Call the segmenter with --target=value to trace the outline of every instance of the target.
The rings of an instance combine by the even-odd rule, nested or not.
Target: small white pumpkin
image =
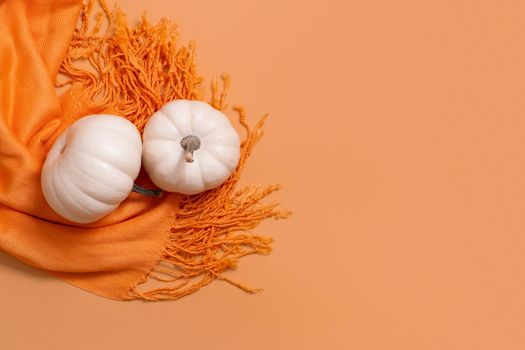
[[[145,127],[143,135],[143,164],[151,179],[157,186],[167,191],[191,195],[215,188],[224,182],[232,173],[238,165],[240,154],[240,140],[238,135],[226,115],[206,103],[200,101],[176,100],[165,104],[160,110],[153,114]]]
[[[122,201],[128,197],[140,170],[142,146],[140,134],[135,126],[127,120],[118,116],[102,114],[83,117],[71,125],[56,141],[48,154],[44,164],[41,176],[42,191],[48,203],[54,211],[63,217],[77,223],[89,223],[99,220],[117,208]]]

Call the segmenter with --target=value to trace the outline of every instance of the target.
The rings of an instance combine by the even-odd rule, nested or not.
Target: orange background
[[[179,21],[183,39],[197,39],[200,71],[209,78],[229,71],[233,80],[229,103],[244,103],[253,121],[265,112],[271,112],[266,137],[257,148],[242,181],[246,183],[282,183],[284,188],[276,197],[295,213],[290,220],[264,223],[258,230],[276,237],[273,255],[245,259],[231,276],[255,286],[265,286],[266,292],[252,297],[219,281],[193,295],[176,302],[151,303],[110,301],[85,292],[25,266],[6,255],[0,254],[0,349],[318,349],[525,349],[525,60],[525,2],[505,0],[494,1],[454,0],[431,1],[241,0],[201,1],[133,0],[121,4],[133,19],[146,7],[153,20],[165,14]]]

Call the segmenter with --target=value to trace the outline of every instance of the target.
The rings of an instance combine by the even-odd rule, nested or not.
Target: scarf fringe
[[[151,25],[143,14],[140,24],[133,28],[128,25],[125,14],[121,10],[110,11],[104,1],[98,1],[102,10],[94,15],[95,23],[90,30],[90,17],[96,0],[90,0],[84,7],[81,17],[81,24],[75,31],[68,54],[62,64],[60,72],[67,77],[66,81],[59,83],[58,87],[72,84],[81,85],[83,90],[81,98],[89,97],[89,102],[95,106],[109,108],[114,112],[132,121],[142,133],[148,118],[163,105],[174,99],[202,99],[202,77],[197,75],[195,64],[195,43],[191,42],[186,46],[178,46],[178,36],[177,27],[167,18],[162,18],[158,24]],[[105,25],[106,31],[100,33]]]
[[[226,269],[235,268],[240,258],[253,254],[267,255],[271,252],[272,238],[251,233],[250,231],[267,218],[281,219],[289,216],[288,212],[277,209],[278,203],[261,204],[262,200],[279,189],[279,185],[267,186],[251,186],[236,190],[235,188],[243,168],[253,148],[262,135],[263,118],[252,131],[244,124],[248,135],[241,148],[241,161],[234,174],[221,186],[209,192],[184,198],[171,228],[167,245],[160,262],[148,276],[160,282],[169,282],[171,286],[147,291],[140,291],[135,287],[131,292],[133,297],[147,300],[176,299],[196,291],[216,279],[225,281],[247,292],[254,293],[261,291],[232,280],[222,274]],[[237,106],[240,120],[245,120],[244,110]]]
[[[130,120],[142,131],[149,117],[163,105],[174,99],[203,99],[202,78],[196,73],[195,58],[195,45],[192,41],[186,46],[177,46],[178,33],[176,26],[166,17],[154,25],[150,24],[144,15],[136,27],[130,28],[123,12],[119,10],[111,11],[104,1],[89,0],[85,5],[67,55],[59,72],[67,79],[56,86],[81,87],[81,99],[88,99],[93,106],[107,109]],[[252,186],[235,189],[242,171],[254,147],[264,134],[262,129],[268,115],[263,116],[253,129],[248,126],[245,109],[240,106],[234,106],[240,124],[246,132],[246,137],[241,146],[241,157],[238,167],[227,181],[216,189],[197,195],[183,197],[169,233],[164,251],[157,264],[147,276],[128,292],[126,299],[140,299],[150,301],[180,298],[196,291],[215,280],[223,280],[249,293],[255,293],[261,290],[249,287],[224,276],[225,271],[236,267],[240,258],[253,254],[267,255],[271,252],[272,238],[249,232],[267,218],[279,219],[289,217],[288,211],[278,209],[278,203],[262,204],[265,198],[279,189],[279,185],[263,186]],[[222,89],[217,79],[212,81],[210,105],[224,112],[227,107],[225,102],[230,81],[228,75],[222,75]],[[166,287],[144,290],[143,285],[151,280],[166,283]],[[94,14],[95,25],[91,25],[91,18],[97,3],[101,10]]]

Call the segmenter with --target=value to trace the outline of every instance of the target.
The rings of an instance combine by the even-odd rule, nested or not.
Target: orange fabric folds
[[[168,19],[152,26],[145,19],[135,28],[129,27],[123,14],[109,11],[103,3],[101,13],[90,16],[94,3],[83,4],[77,0],[32,1],[4,0],[0,2],[0,249],[30,265],[48,272],[74,285],[103,296],[120,300],[142,299],[147,300],[175,299],[193,292],[216,279],[223,279],[249,291],[256,291],[226,278],[222,272],[236,265],[239,258],[254,253],[267,254],[270,250],[271,239],[248,232],[265,218],[283,218],[288,213],[277,210],[274,204],[261,204],[261,200],[278,188],[274,186],[236,189],[236,184],[243,166],[253,147],[262,134],[262,121],[253,130],[247,126],[243,108],[237,107],[240,123],[246,132],[239,168],[225,184],[204,194],[187,197],[171,194],[159,199],[143,197],[134,193],[114,212],[99,222],[87,225],[74,225],[53,212],[44,200],[40,186],[40,172],[47,152],[58,135],[76,119],[86,114],[110,112],[127,117],[141,130],[149,115],[168,101],[177,98],[201,99],[201,79],[195,72],[193,45],[178,46],[175,27]],[[213,83],[211,104],[225,111],[224,95]],[[59,97],[56,92],[56,83],[59,72],[64,73],[60,80],[67,90]],[[146,186],[152,186],[144,173],[137,181]]]

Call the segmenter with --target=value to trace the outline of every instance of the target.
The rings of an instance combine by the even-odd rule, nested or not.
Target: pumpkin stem
[[[163,191],[161,190],[156,190],[146,189],[136,184],[133,184],[133,186],[132,191],[140,194],[145,196],[161,198],[163,194]]]
[[[180,145],[186,153],[185,158],[186,162],[190,162],[189,163],[193,162],[193,155],[194,151],[199,149],[201,144],[200,140],[197,136],[193,135],[188,135],[181,139]]]

